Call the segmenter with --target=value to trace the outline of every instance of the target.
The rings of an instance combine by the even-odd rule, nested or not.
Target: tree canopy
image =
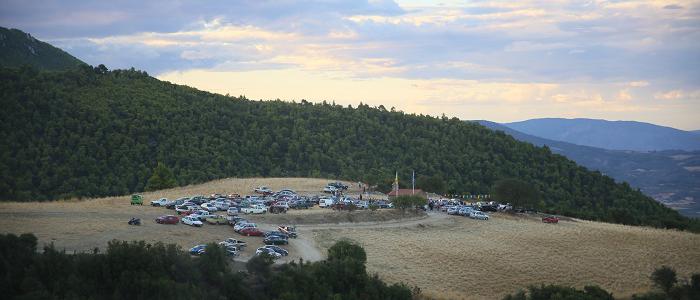
[[[509,178],[496,181],[493,187],[491,194],[494,200],[504,203],[509,203],[515,206],[527,208],[539,208],[540,206],[541,197],[540,193],[535,186],[519,179]]]
[[[149,179],[144,189],[147,191],[159,190],[174,187],[178,184],[177,183],[171,170],[164,165],[164,164],[159,162],[154,170],[152,175]]]

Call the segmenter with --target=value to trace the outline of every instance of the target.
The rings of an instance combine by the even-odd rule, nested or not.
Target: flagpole
[[[415,195],[415,170],[413,170],[412,177],[412,195]]]

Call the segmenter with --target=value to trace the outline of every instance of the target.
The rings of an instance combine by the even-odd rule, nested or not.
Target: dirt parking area
[[[231,237],[243,240],[249,244],[238,259],[246,260],[254,254],[255,249],[263,245],[261,237],[244,237],[234,232],[231,226],[206,224],[200,228],[193,227],[182,224],[172,225],[163,225],[155,223],[155,218],[167,214],[177,214],[174,210],[149,206],[150,201],[163,197],[175,199],[183,196],[237,193],[242,195],[252,194],[253,188],[264,185],[276,190],[290,187],[301,194],[310,195],[321,194],[322,187],[332,180],[303,178],[255,178],[239,179],[231,178],[195,185],[148,193],[144,193],[144,206],[131,206],[129,196],[50,202],[8,202],[0,203],[0,233],[33,233],[38,237],[40,245],[53,243],[58,249],[64,249],[69,252],[89,252],[95,248],[106,249],[108,242],[112,240],[143,240],[150,243],[160,242],[177,244],[186,250],[197,244],[216,242]],[[254,222],[259,222],[263,230],[276,230],[277,225],[288,224],[336,223],[391,220],[411,217],[411,215],[398,214],[393,210],[341,212],[316,207],[312,209],[300,210],[291,210],[286,214],[249,215],[245,217]],[[301,259],[314,261],[322,259],[323,255],[310,237],[311,232],[301,229],[301,237],[297,239],[290,239],[290,246],[283,246],[291,253],[280,262]],[[127,221],[134,216],[142,220],[142,226],[127,225]],[[357,183],[349,192],[358,192]],[[304,237],[305,231],[309,236]]]

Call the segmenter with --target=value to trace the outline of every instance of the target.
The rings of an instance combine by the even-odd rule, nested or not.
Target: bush
[[[662,266],[654,271],[651,276],[651,278],[655,285],[660,288],[667,294],[671,289],[677,282],[677,276],[675,271],[673,268],[666,266]]]
[[[403,210],[410,208],[416,208],[423,205],[427,204],[427,199],[419,196],[408,195],[406,196],[400,196],[393,198],[392,202],[395,208]]]

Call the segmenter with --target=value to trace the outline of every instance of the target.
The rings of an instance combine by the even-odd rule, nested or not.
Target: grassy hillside
[[[29,34],[16,29],[8,29],[0,26],[0,66],[5,67],[19,67],[26,65],[45,70],[63,70],[76,67],[82,65],[86,64],[60,49],[49,44],[36,39]]]
[[[480,124],[495,130],[500,130],[519,140],[529,142],[538,146],[547,145],[552,152],[563,155],[592,170],[598,170],[620,182],[625,181],[634,187],[639,188],[646,194],[651,196],[655,199],[679,210],[682,214],[693,217],[700,217],[700,171],[700,151],[676,151],[642,152],[611,150],[579,145],[546,139],[523,133],[497,123],[486,121],[478,121]]]
[[[1,115],[5,123],[0,132],[0,200],[48,200],[67,197],[119,195],[142,190],[158,161],[171,168],[180,185],[233,176],[324,176],[363,181],[381,185],[391,181],[396,170],[406,184],[412,172],[445,178],[449,191],[469,193],[487,193],[495,181],[502,178],[515,177],[528,181],[543,193],[547,210],[583,218],[615,222],[681,228],[697,225],[625,184],[616,184],[612,178],[588,170],[563,157],[479,125],[452,119],[411,115],[363,105],[353,108],[329,104],[293,103],[278,101],[263,102],[213,94],[156,80],[142,72],[84,67],[66,72],[39,72],[29,69],[0,69]]]

